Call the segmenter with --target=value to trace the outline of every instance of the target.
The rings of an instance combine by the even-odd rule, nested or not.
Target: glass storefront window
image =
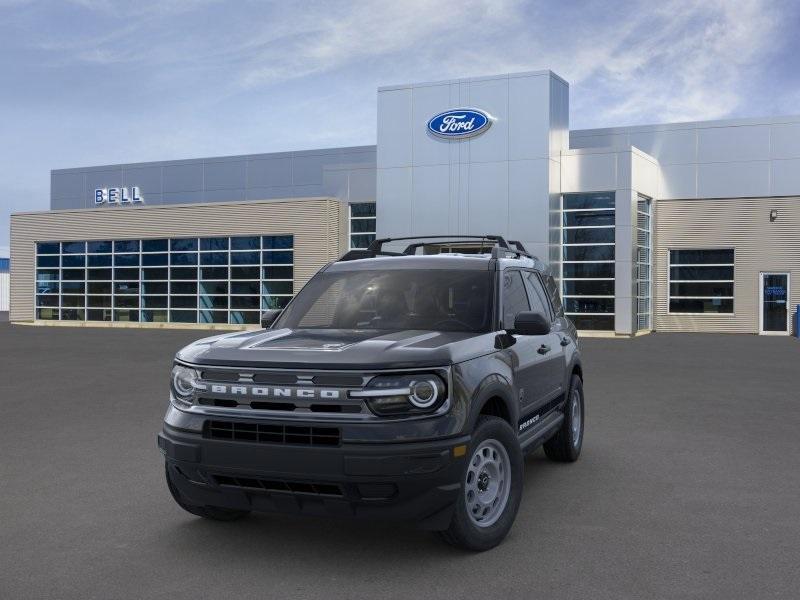
[[[170,265],[196,265],[198,262],[198,257],[196,253],[173,252],[170,256]]]
[[[651,316],[651,292],[652,284],[651,277],[652,257],[651,248],[652,226],[652,217],[651,212],[652,202],[650,198],[640,196],[637,203],[637,260],[635,266],[634,278],[637,288],[637,330],[648,330],[652,329]]]
[[[130,240],[48,241],[36,243],[36,276],[34,300],[37,319],[147,322],[258,324],[263,308],[284,308],[293,295],[294,277],[294,248],[292,235],[251,236]]]
[[[262,260],[263,264],[293,264],[293,252],[289,251],[266,251],[262,253]]]
[[[226,252],[206,252],[200,254],[200,265],[227,265],[229,262],[229,254]]]
[[[114,266],[139,266],[139,254],[116,254],[114,257]]]
[[[376,203],[372,202],[354,203],[349,205],[350,209],[349,222],[349,231],[350,249],[364,248],[368,247],[370,243],[376,239]]]
[[[81,267],[85,266],[86,260],[85,255],[62,255],[61,260],[61,267]]]
[[[100,267],[111,266],[113,261],[112,255],[108,254],[100,254],[96,255],[88,255],[87,260],[88,266],[93,267]]]
[[[168,249],[168,239],[150,239],[148,240],[142,240],[142,252],[166,252]]]
[[[265,250],[272,250],[276,249],[278,250],[293,249],[293,242],[290,236],[264,236],[262,239],[262,248]]]
[[[165,310],[141,310],[141,322],[168,322],[168,312]]]
[[[227,250],[229,246],[229,238],[225,237],[218,237],[214,238],[200,238],[200,250]]]
[[[115,253],[126,252],[139,252],[140,246],[140,240],[118,240],[114,242],[113,247]]]
[[[37,256],[37,267],[59,267],[59,256]]]
[[[574,323],[578,329],[614,330],[615,292],[615,192],[592,193],[566,194],[562,196],[562,293],[565,313]]]
[[[734,313],[734,248],[726,249],[670,249],[668,270],[669,300],[668,312],[672,314]]]
[[[260,247],[260,237],[236,237],[231,239],[231,250],[258,250]]]
[[[198,240],[193,238],[186,238],[180,239],[170,239],[170,250],[174,252],[175,251],[183,252],[190,251],[196,251],[198,248]]]
[[[615,192],[607,192],[599,193],[595,192],[593,193],[581,193],[567,194],[563,196],[563,208],[565,211],[576,210],[606,209],[615,209]]]
[[[80,254],[85,253],[86,249],[86,243],[81,241],[82,242],[61,242],[61,254]]]
[[[87,251],[90,253],[100,254],[101,253],[111,253],[113,247],[111,241],[91,241],[87,243]]]
[[[56,255],[60,253],[60,244],[57,242],[40,242],[36,244],[36,248],[37,254],[41,255],[46,254],[56,254]]]
[[[259,252],[232,252],[230,256],[230,261],[232,265],[255,265],[259,264]]]
[[[202,281],[200,284],[200,293],[208,295],[228,295],[229,283],[226,281]]]

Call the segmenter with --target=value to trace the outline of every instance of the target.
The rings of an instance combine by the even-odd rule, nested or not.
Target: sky
[[[376,88],[384,85],[551,68],[570,83],[570,127],[574,129],[650,123],[800,114],[800,3],[795,0],[619,0],[611,1],[421,0],[314,2],[227,0],[46,1],[0,0],[0,247],[8,245],[9,212],[48,209],[50,169],[133,162],[371,144],[376,140]]]

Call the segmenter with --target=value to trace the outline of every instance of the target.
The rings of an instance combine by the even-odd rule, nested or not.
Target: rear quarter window
[[[556,316],[561,317],[564,315],[563,307],[560,296],[558,286],[555,280],[551,275],[542,273],[542,278],[546,290],[549,297]]]

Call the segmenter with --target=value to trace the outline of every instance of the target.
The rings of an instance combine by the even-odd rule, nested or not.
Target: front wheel
[[[547,457],[552,460],[559,462],[573,462],[577,460],[580,454],[582,446],[584,429],[584,396],[581,378],[573,373],[564,411],[564,419],[559,429],[553,437],[544,444],[544,450]]]
[[[484,551],[496,546],[505,538],[512,526],[518,510],[522,493],[523,457],[516,434],[508,423],[497,417],[484,416],[479,419],[468,453],[469,460],[466,465],[462,483],[462,493],[457,501],[450,528],[440,533],[444,540],[453,545],[470,551]]]

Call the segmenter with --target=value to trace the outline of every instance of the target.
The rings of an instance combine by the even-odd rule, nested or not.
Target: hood
[[[401,331],[319,329],[280,329],[235,333],[198,340],[178,352],[175,358],[193,364],[224,366],[242,366],[259,368],[378,369],[395,369],[444,366],[468,360],[494,351],[494,333],[482,334],[465,332]]]

